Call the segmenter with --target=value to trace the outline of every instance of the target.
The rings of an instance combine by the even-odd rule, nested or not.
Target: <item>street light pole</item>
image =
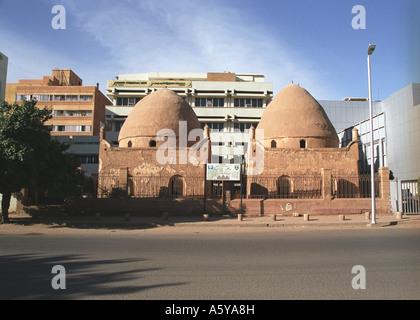
[[[369,94],[369,101],[370,123],[370,138],[371,160],[371,194],[372,204],[371,202],[372,217],[371,224],[376,224],[375,195],[375,187],[374,156],[374,144],[373,121],[372,92],[371,83],[371,75],[370,56],[376,48],[376,45],[370,43],[368,50],[367,62],[368,64],[368,72]]]

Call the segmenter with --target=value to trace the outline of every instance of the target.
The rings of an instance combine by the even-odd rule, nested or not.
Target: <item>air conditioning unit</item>
[[[208,101],[206,105],[208,107],[213,107],[213,105],[211,101]]]

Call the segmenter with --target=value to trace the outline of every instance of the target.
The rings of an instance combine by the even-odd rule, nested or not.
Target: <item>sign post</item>
[[[207,184],[207,178],[206,180],[207,172],[207,164],[205,164],[204,171],[204,190],[203,207],[203,215],[206,214],[206,207],[207,187],[206,188]]]
[[[206,166],[207,170],[206,175],[206,180],[211,180],[232,181],[240,181],[241,179],[241,165],[239,164],[229,164],[219,163],[217,164],[207,164]]]
[[[243,205],[242,201],[243,197],[243,188],[242,183],[243,185],[243,178],[242,180],[243,176],[242,169],[243,169],[243,165],[241,162],[240,169],[240,212],[242,215],[243,211]]]
[[[206,171],[205,173],[206,177],[206,181],[210,180],[211,181],[222,181],[222,205],[223,211],[225,205],[224,196],[225,198],[224,191],[224,181],[240,181],[241,185],[241,214],[242,212],[242,164],[233,164],[219,163],[215,164],[209,163],[211,164],[206,164]]]

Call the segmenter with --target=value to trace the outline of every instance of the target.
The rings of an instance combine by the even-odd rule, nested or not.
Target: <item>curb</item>
[[[381,228],[400,225],[406,225],[420,226],[420,217],[405,217],[401,219],[397,219],[393,216],[379,217],[379,220],[385,219],[387,221],[378,221],[376,224],[372,224],[367,220],[352,221],[352,219],[334,220],[330,217],[328,221],[321,221],[322,217],[313,217],[308,221],[293,218],[276,220],[254,221],[246,217],[242,221],[234,220],[228,221],[228,219],[212,220],[210,216],[210,220],[184,221],[180,221],[169,219],[150,218],[150,221],[138,221],[125,217],[102,217],[91,217],[84,219],[73,218],[56,220],[55,223],[60,224],[64,227],[70,227],[83,229],[86,228],[124,228],[131,229],[171,227],[200,228],[308,228],[312,229],[329,227],[341,229],[344,228],[364,227],[369,228]],[[48,219],[21,217],[17,219],[14,216],[14,221],[20,221],[23,225],[30,224],[44,224],[52,221]],[[115,219],[115,221],[110,221],[110,219]],[[182,217],[177,218],[182,219]]]
[[[354,222],[349,221],[337,222],[313,222],[309,221],[301,222],[288,222],[282,223],[281,221],[276,223],[270,222],[260,222],[254,223],[245,221],[229,223],[230,222],[221,223],[209,220],[210,221],[183,222],[173,221],[169,220],[165,221],[142,222],[126,221],[103,221],[99,220],[93,221],[65,221],[79,228],[96,227],[101,228],[115,228],[122,227],[130,229],[141,228],[183,227],[192,228],[312,228],[323,228],[327,227],[346,228],[358,227],[375,228],[381,228],[400,225],[403,224],[415,224],[420,225],[420,220],[394,220],[372,224],[367,221],[361,222],[360,221]]]

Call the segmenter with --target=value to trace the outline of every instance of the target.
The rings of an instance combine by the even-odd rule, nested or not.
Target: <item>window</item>
[[[54,101],[65,101],[65,95],[54,95],[53,98]]]
[[[32,95],[32,98],[37,100],[40,101],[48,101],[50,100],[50,96],[48,95]]]
[[[66,95],[65,97],[65,101],[77,101],[79,100],[79,96],[77,95]]]
[[[210,129],[214,132],[223,131],[224,125],[224,123],[201,123],[201,127],[203,130],[206,124],[207,124]]]
[[[79,155],[78,154],[77,159],[80,164],[97,164],[99,163],[97,155]]]
[[[306,148],[306,141],[302,139],[301,141],[300,139],[300,148]]]
[[[19,94],[21,95],[16,95],[16,101],[30,100],[32,99],[32,95],[25,95]]]
[[[114,131],[120,132],[118,131],[120,131],[122,126],[124,122],[122,121],[116,121],[114,124]]]
[[[75,126],[67,126],[59,125],[57,126],[53,126],[53,130],[51,131],[57,132],[61,131],[68,132],[91,132],[91,128],[93,128],[89,125]]]
[[[75,116],[79,115],[79,112],[77,111],[66,111],[68,110],[64,111],[64,115],[67,116]]]
[[[90,110],[53,110],[53,116],[92,116],[92,111]]]
[[[91,101],[92,99],[92,95],[80,95],[80,101]]]
[[[234,131],[247,132],[250,128],[252,125],[252,123],[234,123]]]
[[[195,101],[195,106],[198,107],[224,107],[224,98],[196,98]]]
[[[277,146],[276,142],[277,141],[273,140],[271,142],[271,148],[276,148]]]
[[[60,126],[55,125],[57,126],[53,126],[53,130],[52,131],[56,132],[65,131],[65,126],[59,125]]]
[[[118,97],[117,100],[117,105],[120,106],[133,106],[142,99],[140,97],[126,98]]]
[[[263,107],[263,99],[247,99],[237,98],[239,99],[234,99],[234,107]]]
[[[154,140],[150,140],[149,143],[149,147],[156,147],[156,141]]]

